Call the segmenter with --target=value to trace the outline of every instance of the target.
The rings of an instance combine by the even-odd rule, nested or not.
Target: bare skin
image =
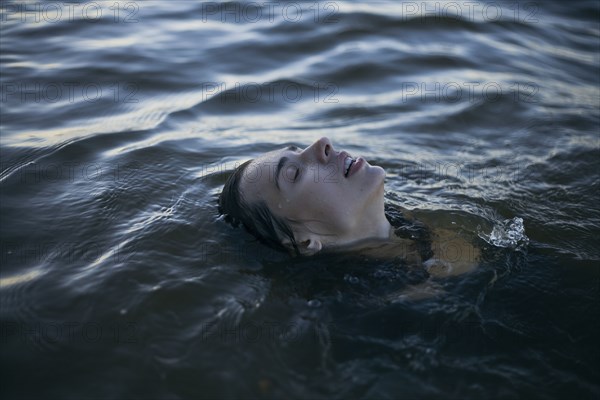
[[[249,203],[260,201],[266,202],[271,212],[290,221],[302,254],[311,255],[324,249],[358,244],[366,239],[389,239],[392,228],[384,214],[384,185],[385,171],[380,167],[371,165],[361,157],[351,158],[347,152],[335,150],[328,138],[322,138],[303,150],[288,148],[268,153],[254,160],[245,171],[240,187],[244,197]],[[289,247],[290,243],[283,244]]]

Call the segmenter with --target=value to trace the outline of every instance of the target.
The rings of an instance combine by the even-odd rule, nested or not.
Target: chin
[[[372,198],[377,197],[383,197],[384,191],[384,182],[386,175],[385,171],[382,167],[376,166],[367,165],[364,172],[365,172],[364,178],[365,180],[365,187],[370,188],[366,191],[371,194],[368,196]]]
[[[386,172],[383,168],[379,166],[375,166],[367,165],[367,174],[369,177],[369,179],[371,179],[383,182],[386,176]]]

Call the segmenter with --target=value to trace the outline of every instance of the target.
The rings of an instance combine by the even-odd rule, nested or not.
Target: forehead
[[[273,151],[266,153],[255,159],[247,166],[242,176],[242,181],[239,187],[243,193],[246,200],[251,202],[259,199],[266,200],[278,195],[278,190],[275,183],[277,169],[282,157],[288,156],[293,152],[287,148]]]
[[[265,153],[258,157],[253,160],[251,164],[255,164],[255,169],[259,164],[263,169],[265,166],[265,164],[273,163],[273,162],[277,163],[280,158],[290,152],[290,150],[286,148],[282,148]]]

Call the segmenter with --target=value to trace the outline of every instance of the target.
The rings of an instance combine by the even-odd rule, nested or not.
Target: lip
[[[363,167],[366,161],[361,157],[356,158],[354,163],[351,166],[347,176],[344,175],[345,169],[345,161],[346,157],[355,158],[345,151],[341,151],[338,157],[338,162],[340,166],[340,170],[342,171],[342,175],[346,178],[349,178]]]
[[[343,176],[345,171],[344,166],[345,161],[346,157],[353,157],[345,151],[341,151],[338,155],[337,160],[338,158],[338,163],[340,170],[341,172],[342,170],[342,176]]]
[[[358,157],[355,162],[351,165],[347,178],[349,178],[361,169],[365,164],[365,159],[361,157]]]

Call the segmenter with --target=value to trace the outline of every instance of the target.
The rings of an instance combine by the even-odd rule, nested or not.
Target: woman
[[[230,222],[236,226],[241,223],[260,240],[276,248],[282,248],[299,255],[308,256],[326,250],[355,250],[378,257],[402,257],[412,264],[422,264],[433,275],[446,275],[464,272],[473,268],[479,253],[461,237],[452,238],[453,259],[449,260],[441,244],[448,244],[448,231],[432,232],[423,224],[405,217],[406,211],[384,205],[384,184],[385,172],[380,166],[371,166],[363,157],[354,158],[345,151],[337,151],[325,136],[303,150],[293,146],[267,153],[238,167],[225,184],[219,200],[219,211]]]

